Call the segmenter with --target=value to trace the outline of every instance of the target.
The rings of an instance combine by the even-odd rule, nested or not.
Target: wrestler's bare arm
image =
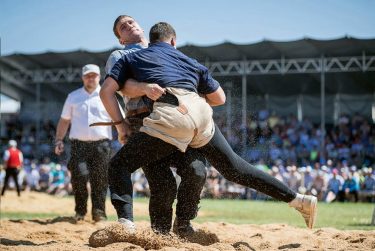
[[[133,79],[128,79],[125,84],[123,88],[120,91],[123,96],[128,96],[126,97],[133,98],[138,97],[146,95],[149,98],[155,101],[156,100],[163,94],[165,93],[165,89],[154,83],[149,83],[139,82]]]
[[[226,100],[226,96],[222,88],[220,86],[215,92],[205,95],[206,101],[209,105],[213,106],[217,106],[222,105],[224,104]]]
[[[122,95],[132,98],[138,97],[146,95],[148,97],[153,100],[157,100],[166,90],[158,85],[159,84],[151,83],[139,82],[133,79],[128,79],[125,85],[120,91]],[[213,106],[217,106],[221,105],[225,103],[226,99],[225,93],[220,86],[215,92],[205,95],[206,100],[209,105]]]
[[[115,94],[119,87],[117,83],[113,78],[109,77],[104,81],[104,82],[100,91],[100,97],[104,106],[111,118],[113,122],[121,121],[124,119],[122,114],[116,97]],[[124,144],[126,140],[127,130],[127,129],[124,123],[120,123],[116,125],[116,127],[120,143]]]

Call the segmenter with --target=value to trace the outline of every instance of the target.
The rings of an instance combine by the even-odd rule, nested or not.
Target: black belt
[[[168,92],[167,92],[160,97],[154,102],[160,102],[169,104],[177,106],[179,106],[179,101],[176,96]]]
[[[132,117],[139,114],[150,113],[151,113],[154,100],[153,102],[151,99],[147,98],[149,102],[145,102],[147,103],[149,107],[147,107],[145,106],[140,108],[127,111],[126,116],[127,117]],[[161,96],[154,102],[160,102],[169,104],[177,106],[179,106],[179,102],[176,96],[168,92],[166,92]]]
[[[144,102],[151,112],[153,109],[153,103],[156,102],[160,102],[170,104],[172,105],[179,106],[179,102],[176,96],[168,92],[166,92],[160,96],[156,101],[154,101],[146,96],[143,96],[142,98]]]
[[[166,92],[154,102],[166,103],[172,105],[177,106],[177,110],[183,114],[189,113],[185,105],[179,102],[178,98],[173,94],[168,92]]]

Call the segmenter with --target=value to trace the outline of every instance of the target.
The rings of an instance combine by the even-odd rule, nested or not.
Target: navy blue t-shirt
[[[152,43],[148,48],[129,54],[122,56],[113,67],[111,71],[107,76],[112,77],[118,84],[120,89],[124,86],[127,79],[132,78],[140,82],[155,83],[159,84],[162,88],[169,87],[173,87],[185,89],[203,94],[209,94],[215,92],[219,87],[219,83],[213,79],[207,68],[199,63],[195,60],[188,57],[176,49],[170,44],[162,42]]]

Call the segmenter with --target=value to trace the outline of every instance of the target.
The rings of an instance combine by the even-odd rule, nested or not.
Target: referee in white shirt
[[[71,179],[75,200],[75,220],[83,220],[87,212],[87,206],[88,196],[87,183],[89,180],[91,188],[92,216],[94,221],[99,221],[106,220],[105,205],[105,201],[108,184],[108,164],[110,157],[110,141],[112,138],[112,128],[100,126],[94,127],[88,127],[91,123],[111,120],[103,105],[99,96],[100,86],[100,70],[98,66],[93,64],[88,64],[83,67],[82,72],[83,87],[71,92],[68,96],[65,102],[60,119],[57,126],[55,141],[55,154],[60,155],[64,150],[64,145],[63,141],[70,124],[71,126],[69,136],[71,143],[71,154],[68,167],[71,173]]]

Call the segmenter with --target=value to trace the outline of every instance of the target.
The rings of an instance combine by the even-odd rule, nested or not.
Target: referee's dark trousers
[[[73,189],[75,201],[75,211],[77,214],[84,215],[87,213],[87,207],[88,195],[87,182],[90,181],[92,208],[92,215],[94,219],[97,217],[106,217],[105,208],[105,202],[108,186],[108,164],[111,152],[110,149],[110,140],[106,139],[95,141],[89,141],[71,140],[71,157],[68,164],[68,167],[71,172],[71,181]]]

